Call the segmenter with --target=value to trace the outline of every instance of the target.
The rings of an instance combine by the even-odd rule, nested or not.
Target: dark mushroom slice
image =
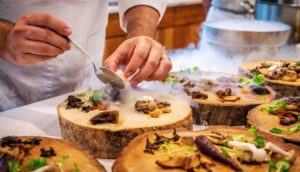
[[[40,145],[41,139],[37,137],[33,137],[35,138],[32,138],[25,140],[22,142],[23,144],[36,145]]]
[[[101,112],[92,118],[91,117],[90,122],[94,125],[104,123],[117,123],[119,118],[119,112],[117,111],[103,111],[105,112]]]
[[[160,146],[155,144],[151,143],[147,137],[146,145],[146,149],[143,151],[146,153],[154,154],[153,150],[155,150],[159,149]]]
[[[154,144],[159,145],[164,143],[165,142],[169,142],[171,139],[162,135],[160,135],[156,133],[155,134],[156,138]]]
[[[14,136],[9,136],[1,138],[0,143],[1,143],[1,147],[5,147],[6,146],[11,147],[15,145],[19,144],[23,141],[18,137]]]
[[[266,95],[270,94],[270,91],[266,88],[262,86],[254,86],[250,87],[251,91],[256,94],[261,95]]]
[[[192,98],[193,99],[207,99],[208,97],[208,95],[199,91],[192,91],[190,94],[190,95]]]
[[[84,103],[81,99],[76,97],[72,95],[69,95],[67,99],[67,104],[66,109],[81,108]]]
[[[282,115],[279,116],[280,122],[281,125],[288,126],[296,123],[298,120],[296,115],[289,113],[288,114]]]
[[[187,157],[181,156],[176,156],[169,159],[165,160],[158,160],[157,159],[156,164],[165,169],[183,168],[182,167],[184,166],[185,158]]]
[[[40,149],[40,153],[41,151],[40,156],[43,157],[49,157],[56,156],[56,153],[54,149],[53,148],[53,147],[48,148],[50,149],[42,148]]]
[[[206,136],[202,135],[196,137],[195,142],[197,146],[198,150],[207,155],[215,160],[216,160],[223,163],[224,164],[229,166],[233,169],[237,171],[243,171],[241,167],[237,164],[235,163],[233,159],[228,158],[217,150],[217,149],[213,144]]]

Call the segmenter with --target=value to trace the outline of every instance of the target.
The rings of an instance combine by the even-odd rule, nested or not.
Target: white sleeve
[[[159,22],[163,16],[166,9],[168,0],[119,0],[119,14],[120,22],[120,26],[126,33],[126,28],[127,28],[125,20],[125,16],[124,15],[127,10],[135,6],[140,5],[144,5],[152,7],[158,11],[160,15],[160,17]]]

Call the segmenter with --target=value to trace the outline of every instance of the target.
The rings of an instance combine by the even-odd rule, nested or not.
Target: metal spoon
[[[94,60],[88,55],[87,51],[84,50],[80,45],[70,38],[69,39],[72,45],[76,48],[82,53],[88,57],[91,61],[96,75],[100,80],[106,84],[110,84],[111,86],[116,87],[120,89],[123,89],[125,86],[125,84],[123,80],[115,73],[107,68],[103,67],[100,67],[98,68]]]

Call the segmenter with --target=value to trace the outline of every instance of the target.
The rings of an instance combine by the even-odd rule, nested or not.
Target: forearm
[[[155,33],[160,16],[159,15],[158,11],[151,7],[147,6],[139,5],[141,6],[136,6],[128,10],[125,14],[125,20],[127,27],[127,38],[130,38],[136,36],[140,36],[144,35],[145,36],[149,36],[153,38],[155,37]]]
[[[4,20],[0,18],[0,58],[3,58],[5,55],[5,51],[7,47],[6,46],[6,41],[9,33],[12,28],[13,28],[14,24],[8,21]]]

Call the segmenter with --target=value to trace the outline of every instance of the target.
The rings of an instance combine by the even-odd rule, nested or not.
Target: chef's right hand
[[[21,65],[26,65],[48,60],[54,58],[59,55],[70,49],[70,44],[66,37],[70,35],[72,31],[67,25],[66,23],[53,16],[47,14],[39,13],[35,13],[33,14],[29,14],[22,16],[16,24],[12,28],[7,36],[5,44],[5,48],[6,52],[4,58],[9,61],[16,64]]]

